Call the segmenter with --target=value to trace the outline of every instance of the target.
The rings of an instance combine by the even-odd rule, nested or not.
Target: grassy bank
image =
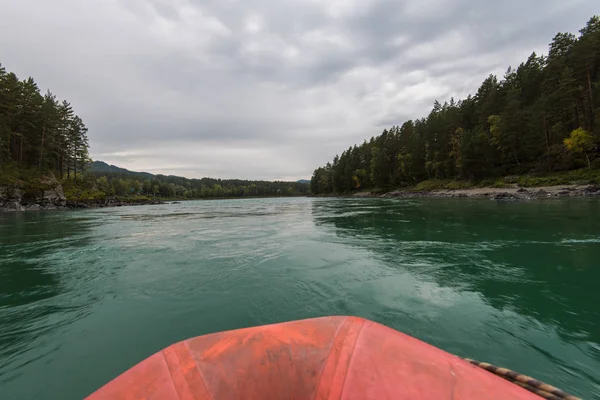
[[[458,180],[451,180],[433,179],[422,181],[415,185],[396,188],[380,188],[362,189],[352,194],[362,193],[366,194],[371,193],[377,193],[381,194],[393,191],[418,192],[428,192],[442,190],[461,190],[481,188],[492,188],[497,189],[521,187],[530,188],[569,185],[600,185],[600,169],[590,169],[584,168],[582,169],[537,175],[508,176],[503,178],[479,180],[480,181]]]
[[[600,169],[579,169],[576,170],[532,176],[528,175],[518,176],[509,176],[497,179],[489,179],[478,181],[444,180],[432,179],[421,182],[412,187],[401,188],[400,190],[424,191],[445,190],[454,190],[478,188],[486,187],[491,188],[507,188],[517,186],[527,188],[549,186],[572,185],[579,185],[600,184]]]

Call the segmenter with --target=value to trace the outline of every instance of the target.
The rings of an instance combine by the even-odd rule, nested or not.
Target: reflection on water
[[[383,201],[376,206],[377,210],[357,217],[355,210],[364,210],[362,202],[327,202],[316,204],[313,210],[317,224],[335,226],[337,235],[345,239],[358,237],[360,243],[391,264],[395,263],[407,270],[434,280],[439,285],[478,292],[483,295],[488,303],[498,309],[512,309],[521,314],[531,316],[544,323],[555,324],[563,334],[600,343],[600,302],[591,298],[600,280],[600,266],[595,262],[600,254],[600,203],[578,201],[574,202],[502,203],[475,201],[471,203],[462,199],[443,203],[436,200],[398,205],[395,201]]]
[[[597,295],[597,286],[600,281],[600,264],[596,261],[600,256],[600,203],[592,201],[569,201],[518,203],[434,199],[430,200],[399,202],[392,200],[314,202],[313,213],[316,224],[325,227],[333,227],[341,242],[363,247],[392,270],[385,278],[396,282],[384,284],[400,288],[399,302],[411,302],[415,311],[420,299],[425,298],[424,315],[431,315],[432,304],[449,313],[458,303],[467,309],[462,333],[478,347],[485,341],[491,347],[483,347],[466,352],[448,332],[448,325],[436,327],[440,334],[436,336],[429,325],[415,334],[449,350],[464,356],[476,357],[524,371],[576,391],[588,387],[590,394],[600,395],[600,301]],[[390,304],[390,313],[376,315],[380,320],[399,329],[405,329]],[[475,303],[482,303],[494,309],[479,317],[474,311]],[[405,273],[418,280],[407,290]],[[482,323],[484,329],[480,332],[472,325]]]
[[[588,399],[600,395],[600,303],[596,289],[600,274],[600,203],[585,200],[506,203],[483,200],[444,200],[259,199],[203,202],[70,212],[29,213],[0,215],[0,392],[8,398],[80,398],[154,352],[176,341],[210,332],[325,315],[359,315],[391,326],[454,353],[494,363],[538,377]]]
[[[89,270],[82,274],[78,269],[76,254],[91,244],[86,237],[91,221],[63,213],[16,213],[0,215],[0,322],[0,376],[7,380],[11,380],[19,376],[19,367],[36,361],[57,350],[56,346],[46,346],[43,342],[57,335],[70,324],[86,316],[88,307],[95,299],[86,295],[85,286],[93,278],[94,270]],[[70,257],[59,257],[67,252]]]

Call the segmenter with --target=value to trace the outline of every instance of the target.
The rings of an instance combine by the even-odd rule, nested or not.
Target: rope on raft
[[[471,359],[465,358],[465,360],[474,365],[487,371],[495,374],[536,394],[545,399],[552,400],[583,400],[575,396],[569,394],[557,388],[539,381],[531,377],[517,373],[509,369],[498,367],[488,363],[480,362]]]

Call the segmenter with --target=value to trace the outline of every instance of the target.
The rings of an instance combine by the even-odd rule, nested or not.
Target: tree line
[[[231,179],[215,179],[211,178],[191,179],[176,176],[154,175],[146,173],[128,172],[106,172],[89,170],[85,173],[79,186],[87,188],[90,195],[97,197],[99,192],[107,196],[132,196],[139,195],[162,198],[197,199],[224,198],[297,196],[309,194],[309,185],[305,183],[276,181],[254,181]]]
[[[15,73],[9,72],[0,64],[0,168],[5,169],[11,167],[34,169],[41,173],[51,171],[62,177],[76,176],[89,161],[87,129],[83,121],[75,113],[69,102],[58,100],[49,90],[43,95],[32,77],[20,81]]]
[[[307,195],[310,185],[296,182],[276,182],[214,179],[209,178],[195,179],[133,172],[117,168],[121,173],[108,170],[94,170],[94,164],[108,166],[103,163],[92,163],[88,153],[89,147],[86,127],[81,118],[76,115],[70,103],[66,101],[60,101],[49,90],[43,95],[32,77],[20,81],[15,73],[9,72],[0,64],[0,179],[3,185],[19,182],[23,189],[40,190],[39,177],[50,175],[61,178],[67,197],[80,201],[97,200],[112,196],[129,197],[141,196],[190,199],[215,198]]]
[[[475,94],[459,101],[451,100],[442,104],[436,100],[429,116],[385,129],[381,135],[347,149],[324,166],[316,169],[311,180],[311,191],[315,194],[337,193],[370,188],[384,188],[408,186],[430,179],[453,179],[474,181],[503,176],[562,171],[583,167],[600,168],[598,145],[600,141],[600,18],[594,15],[577,36],[570,33],[558,33],[550,43],[548,56],[538,56],[535,52],[515,69],[509,67],[502,80],[493,75],[485,79]]]

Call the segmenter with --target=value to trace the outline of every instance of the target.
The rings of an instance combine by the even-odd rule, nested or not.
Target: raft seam
[[[329,361],[330,356],[335,343],[335,341],[341,329],[344,325],[348,319],[350,317],[345,317],[342,322],[337,329],[335,334],[332,339],[330,348],[329,349],[327,356],[324,363],[321,368],[319,375],[319,379],[318,379],[316,388],[313,400],[315,400],[318,396],[322,378],[322,376]]]
[[[362,332],[362,331],[366,324],[371,322],[367,320],[363,320],[363,324],[362,324],[358,333],[357,336],[356,340],[353,346],[347,370],[345,371],[344,380],[342,386],[342,391],[341,391],[339,399],[343,399],[344,395],[346,382],[348,373],[351,368],[353,359],[354,359],[355,351],[358,342],[359,342]]]
[[[179,392],[176,385],[175,384],[171,370],[171,369],[164,353],[163,349],[160,353],[163,359],[163,361],[169,373],[170,380],[173,387],[174,391],[177,396],[178,399],[181,399]],[[189,384],[188,387],[189,389]]]
[[[450,371],[452,378],[451,398],[451,400],[453,400],[455,399],[455,395],[457,382],[457,378],[453,368],[453,366],[452,364],[454,360],[451,360],[448,362]]]
[[[210,388],[204,376],[203,372],[199,366],[195,356],[194,355],[190,349],[188,345],[187,341],[182,342],[184,343],[186,349],[190,355],[199,373],[199,375],[203,382],[207,392],[209,395],[211,399],[215,399],[214,395],[210,389]]]

